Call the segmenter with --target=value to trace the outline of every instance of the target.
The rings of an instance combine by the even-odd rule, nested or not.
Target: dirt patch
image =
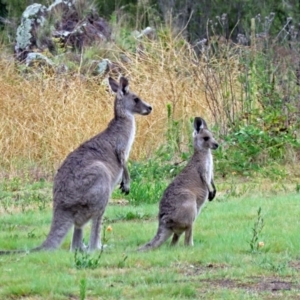
[[[289,266],[299,272],[300,272],[300,261],[298,260],[294,261],[293,261],[289,263]]]
[[[230,267],[225,264],[219,264],[213,263],[215,264],[210,263],[206,265],[198,264],[187,264],[177,263],[173,266],[177,268],[177,272],[182,274],[182,273],[186,276],[195,276],[203,274],[207,274],[207,273],[215,271],[219,269],[227,268]]]
[[[249,282],[229,279],[205,279],[200,282],[205,282],[211,286],[222,288],[237,289],[242,289],[247,290],[253,292],[271,292],[273,293],[279,291],[288,291],[295,290],[300,292],[300,286],[298,283],[289,281],[283,280],[279,278],[267,278],[263,277],[263,278],[258,277],[253,280],[253,278],[249,278]]]
[[[115,205],[124,206],[129,205],[129,201],[125,199],[110,199],[109,204],[110,205]]]
[[[273,292],[285,290],[291,290],[295,288],[295,289],[299,289],[300,288],[297,284],[293,282],[283,281],[279,280],[267,279],[257,283],[253,286],[254,289],[264,291],[271,291]]]
[[[258,293],[263,292],[269,292],[274,293],[282,291],[300,291],[300,285],[299,283],[287,280],[277,277],[248,277],[241,280],[231,279],[227,278],[209,279],[205,279],[197,278],[197,276],[204,274],[213,273],[220,269],[230,268],[230,266],[223,264],[213,264],[211,263],[206,265],[198,264],[185,264],[177,263],[174,267],[176,266],[177,272],[183,274],[189,278],[185,279],[188,281],[197,281],[205,285],[209,289],[217,288],[238,289],[242,289],[250,292],[254,292]],[[300,271],[300,261],[292,262],[292,267]]]

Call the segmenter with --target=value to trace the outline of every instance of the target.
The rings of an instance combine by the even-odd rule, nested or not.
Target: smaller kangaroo
[[[157,232],[154,238],[149,242],[139,248],[138,251],[144,251],[159,247],[173,234],[171,245],[176,245],[182,233],[185,232],[185,237],[184,244],[187,246],[193,246],[193,223],[200,212],[203,205],[208,198],[211,202],[216,194],[216,190],[213,179],[213,161],[211,149],[217,149],[218,145],[212,134],[208,129],[205,121],[199,117],[194,118],[194,131],[193,135],[194,141],[194,153],[185,168],[177,176],[166,189],[160,202],[158,218],[159,223]]]
[[[147,115],[151,113],[152,107],[135,94],[129,91],[129,82],[125,77],[121,77],[118,84],[114,79],[109,78],[109,84],[112,90],[116,95],[114,105],[114,117],[110,122],[105,130],[82,144],[67,156],[55,175],[53,189],[53,217],[50,231],[45,241],[40,246],[29,251],[52,250],[58,248],[71,227],[74,225],[74,229],[71,250],[78,249],[84,250],[83,239],[83,226],[90,220],[92,220],[92,225],[88,250],[92,251],[96,249],[101,249],[100,236],[100,229],[103,214],[112,192],[117,183],[121,182],[120,187],[123,193],[129,193],[130,182],[130,178],[126,163],[135,135],[135,121],[134,114]],[[26,252],[22,250],[14,251],[0,251],[0,254],[5,254]]]

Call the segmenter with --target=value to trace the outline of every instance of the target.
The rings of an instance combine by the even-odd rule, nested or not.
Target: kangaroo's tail
[[[0,255],[5,255],[23,253],[29,253],[36,252],[44,250],[48,251],[57,249],[60,245],[68,232],[73,223],[73,222],[72,218],[57,218],[54,213],[54,215],[53,219],[56,219],[52,223],[50,231],[45,241],[39,246],[32,249],[26,250],[0,250]]]
[[[42,245],[31,249],[25,250],[0,250],[0,256],[3,255],[22,254],[22,253],[26,254],[34,252],[38,252],[44,250],[48,250]]]
[[[151,241],[142,246],[138,248],[138,251],[145,251],[157,248],[163,244],[172,234],[173,232],[172,230],[165,227],[159,226],[159,227],[155,236]]]

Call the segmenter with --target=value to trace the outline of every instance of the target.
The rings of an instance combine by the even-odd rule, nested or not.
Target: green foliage
[[[283,22],[285,22],[287,17],[292,17],[297,20],[300,15],[300,6],[298,1],[289,0],[284,2],[275,0],[270,0],[258,2],[239,0],[228,1],[216,0],[212,1],[208,0],[194,1],[162,1],[152,0],[153,5],[157,5],[160,12],[164,12],[164,22],[169,23],[172,19],[174,27],[179,26],[186,29],[189,39],[193,41],[204,36],[222,35],[227,38],[234,37],[239,33],[245,33],[250,36],[250,19],[258,15],[261,15],[261,29],[264,30],[265,17],[271,12],[275,12],[275,17],[273,21],[273,25],[270,31],[271,34],[278,31],[281,27]],[[169,10],[169,15],[165,13]],[[169,9],[172,5],[172,10]]]
[[[218,61],[213,67],[220,81],[221,97],[213,90],[213,83],[208,81],[208,90],[210,94],[210,100],[213,104],[209,103],[209,107],[215,119],[216,126],[215,131],[219,133],[219,139],[225,141],[221,146],[221,150],[215,153],[216,161],[216,169],[225,175],[228,172],[236,172],[243,175],[252,174],[263,167],[285,163],[289,161],[288,152],[300,150],[300,141],[298,137],[300,128],[298,99],[299,91],[295,77],[296,70],[292,64],[293,60],[292,54],[287,49],[288,56],[287,58],[276,52],[276,47],[287,48],[284,34],[291,36],[285,24],[278,34],[276,42],[272,38],[254,41],[253,49],[245,48],[237,48],[238,54],[227,47],[218,49],[218,53],[213,56],[218,57]],[[230,63],[232,59],[238,59],[239,66],[244,71],[233,74]],[[220,66],[220,57],[225,60],[224,65]],[[273,22],[269,21],[267,25],[271,27]],[[236,86],[238,81],[241,86]],[[269,31],[270,27],[264,30]],[[238,96],[237,88],[240,92]]]
[[[5,12],[6,12],[6,16],[11,19],[12,18],[20,19],[23,12],[26,8],[26,7],[30,5],[35,2],[28,0],[1,0],[0,3],[1,1],[0,5],[4,8],[1,9]],[[45,5],[50,1],[48,0],[40,0],[35,3],[37,3]]]
[[[171,151],[170,153],[178,152],[180,149],[180,134],[182,127],[182,121],[175,121],[172,115],[172,109],[171,104],[168,103],[167,106],[168,125],[167,130],[167,143],[166,147],[168,150],[168,152]]]
[[[86,292],[87,284],[87,280],[86,278],[82,278],[80,281],[79,290],[80,288],[80,300],[85,300],[86,298]]]
[[[131,29],[127,27],[123,27],[118,30],[118,34],[116,36],[116,43],[123,51],[134,52],[135,52],[137,44],[137,41],[132,34]]]
[[[257,220],[256,220],[252,229],[252,237],[249,243],[250,247],[252,253],[255,253],[259,251],[261,247],[265,246],[264,245],[263,242],[259,242],[259,240],[262,230],[264,226],[264,220],[261,213],[261,208],[260,206],[257,212]]]
[[[21,208],[22,212],[26,212],[31,211],[34,207],[38,207],[39,210],[45,210],[47,206],[51,201],[51,196],[47,193],[49,189],[49,183],[43,180],[40,180],[32,183],[28,182],[26,178],[14,177],[10,179],[4,179],[0,185],[0,208],[3,208],[6,212],[10,212],[11,207],[17,208]]]
[[[125,267],[126,265],[126,261],[128,258],[129,257],[125,254],[124,253],[122,259],[120,259],[117,265],[118,269],[119,267],[120,269]]]
[[[281,132],[280,130],[272,132],[264,130],[260,124],[256,123],[249,125],[240,125],[235,128],[223,138],[224,142],[221,146],[221,151],[216,151],[215,155],[217,170],[221,172],[237,172],[242,175],[248,175],[259,170],[264,166],[276,163],[284,162],[286,155],[286,150],[290,147],[299,147],[299,143],[295,138],[292,132]],[[270,126],[276,124],[274,121],[270,121]],[[273,118],[267,119],[267,115],[264,120],[267,122]]]
[[[139,2],[136,0],[121,0],[115,1],[99,0],[95,0],[95,4],[97,5],[98,9],[103,16],[106,17],[109,15],[110,15],[119,9],[128,9],[134,7]]]
[[[130,193],[124,197],[117,189],[114,193],[113,197],[118,198],[123,197],[133,204],[152,203],[157,203],[160,199],[165,188],[166,188],[172,167],[165,163],[162,166],[159,161],[155,159],[151,159],[143,162],[133,162],[129,164],[129,171],[131,175],[131,182]]]
[[[124,0],[113,1],[101,0],[95,0],[95,4],[97,7],[100,15],[107,19],[107,16],[112,16],[111,19],[114,23],[118,23],[119,25],[137,29],[138,30],[143,29],[148,26],[152,23],[157,20],[158,15],[155,4],[151,4],[150,1]]]
[[[266,256],[262,258],[263,259],[259,262],[259,266],[263,269],[276,273],[282,276],[286,273],[287,273],[288,266],[288,262],[287,259],[286,259],[279,261],[274,261],[271,257],[267,256]]]
[[[0,1],[0,17],[5,18],[7,17],[7,13],[8,13],[6,5]],[[4,27],[4,23],[3,25],[1,21],[0,25],[0,29],[3,29]]]
[[[78,249],[75,250],[74,255],[74,265],[76,268],[77,269],[93,269],[97,268],[100,264],[100,262],[103,252],[103,246],[98,254],[92,254],[88,252],[78,250]]]
[[[107,230],[108,231],[109,227],[105,226],[103,226],[101,248],[98,253],[91,253],[87,251],[76,249],[74,253],[74,264],[77,270],[78,269],[94,269],[100,266],[100,262],[104,251],[104,247],[108,246],[107,245],[108,239],[106,235]]]
[[[131,190],[129,199],[130,203],[140,204],[143,203],[157,203],[160,199],[167,185],[166,183],[157,181],[151,182],[152,181],[148,182],[145,182],[141,183],[137,182],[133,182],[131,186]]]
[[[112,220],[114,221],[119,220],[117,221],[124,220],[128,221],[131,220],[138,220],[145,219],[149,218],[149,214],[146,214],[142,212],[138,211],[130,211],[126,213],[119,213],[116,218],[116,219]]]

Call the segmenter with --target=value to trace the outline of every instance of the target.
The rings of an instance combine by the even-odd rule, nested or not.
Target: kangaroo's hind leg
[[[180,237],[181,236],[183,232],[177,232],[173,234],[172,240],[171,242],[171,246],[174,246],[178,244]]]
[[[94,203],[91,209],[91,214],[92,224],[89,243],[89,251],[93,251],[97,249],[101,249],[101,242],[100,235],[101,231],[102,219],[104,213],[111,194],[111,190],[110,186],[106,185],[100,185],[98,184],[90,190],[88,197],[90,202]]]
[[[191,224],[185,232],[185,236],[184,245],[187,246],[193,246],[193,225]]]
[[[102,218],[104,213],[111,194],[114,183],[113,181],[112,174],[109,168],[106,167],[104,163],[100,162],[94,162],[94,163],[86,167],[82,173],[82,177],[85,181],[85,188],[84,193],[81,194],[80,205],[80,209],[76,210],[78,211],[75,218],[75,223],[77,227],[81,227],[85,225],[90,219],[92,222],[92,224],[88,251],[93,251],[97,249],[101,249],[100,237],[101,225]],[[78,231],[74,233],[79,235],[79,231]]]
[[[83,251],[85,247],[84,248],[83,239],[83,228],[81,227],[77,227],[75,224],[73,235],[71,247],[71,251],[73,251],[77,249]]]
[[[98,192],[96,192],[94,196],[99,198],[99,200],[98,204],[94,209],[94,211],[91,218],[92,220],[92,224],[89,243],[89,251],[93,251],[99,249],[101,249],[101,240],[100,236],[101,232],[102,218],[105,211],[105,209],[111,194],[110,188],[108,186],[106,189],[102,188],[100,188]]]
[[[101,233],[102,217],[103,213],[93,217],[92,221],[92,225],[90,237],[89,246],[89,251],[93,251],[97,249],[100,250],[102,246],[101,243],[101,239],[100,237]]]

